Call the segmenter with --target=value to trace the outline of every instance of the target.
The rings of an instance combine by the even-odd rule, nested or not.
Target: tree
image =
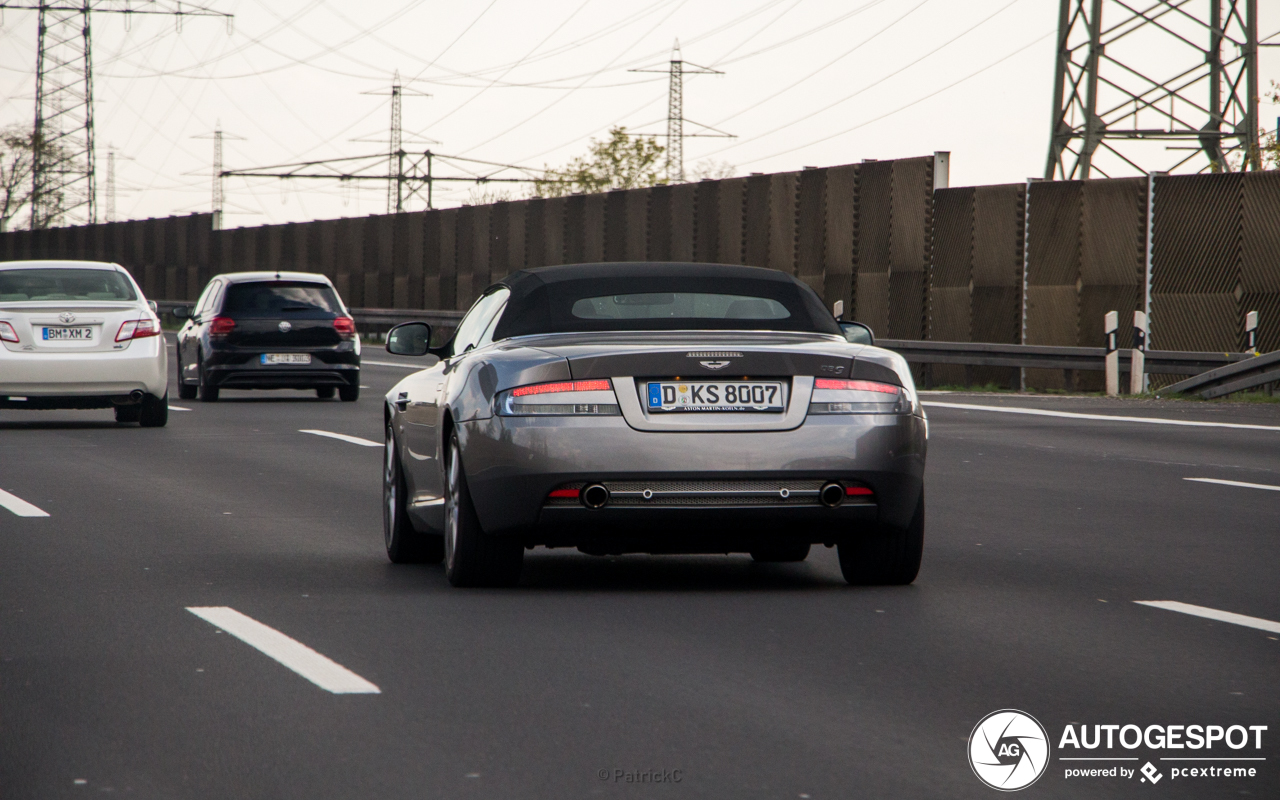
[[[719,180],[735,177],[736,167],[726,162],[713,159],[706,159],[695,164],[691,170],[694,180]]]
[[[33,189],[33,175],[34,157],[37,147],[33,131],[18,125],[11,125],[0,130],[0,233],[10,228],[10,222],[26,208],[29,216]],[[63,214],[63,198],[60,192],[44,198],[47,220],[41,220],[49,224],[55,223]],[[60,146],[45,143],[41,154],[46,163],[56,163],[64,151]]]
[[[627,134],[625,127],[611,128],[607,139],[591,142],[588,155],[575,158],[562,168],[545,170],[546,179],[534,182],[534,195],[540,197],[555,197],[578,193],[590,193],[652,186],[667,183],[661,172],[665,149],[651,136],[634,136]]]

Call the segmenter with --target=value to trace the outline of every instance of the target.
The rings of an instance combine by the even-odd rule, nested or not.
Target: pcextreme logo
[[[975,774],[984,784],[1001,791],[1017,791],[1032,785],[1040,778],[1048,766],[1050,751],[1049,738],[1045,729],[1035,718],[1024,712],[1012,709],[1003,709],[987,715],[974,728],[969,739],[968,759]]]

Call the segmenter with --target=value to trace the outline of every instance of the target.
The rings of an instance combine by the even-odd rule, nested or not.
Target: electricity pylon
[[[233,16],[192,3],[165,3],[147,2],[143,8],[132,8],[127,0],[66,0],[51,2],[44,0],[0,0],[0,9],[32,10],[38,13],[35,112],[33,135],[33,183],[31,199],[31,229],[45,228],[72,219],[90,224],[96,222],[96,199],[91,36],[91,16],[96,13],[176,16],[179,31],[183,16],[220,17],[230,20]]]
[[[725,133],[709,126],[690,121],[695,126],[715,133],[685,134],[683,130],[685,119],[683,113],[683,76],[687,74],[725,74],[721,71],[683,61],[678,39],[676,40],[668,68],[664,70],[647,68],[629,70],[633,72],[664,72],[669,74],[669,97],[666,139],[666,168],[668,183],[684,183],[683,139],[699,137],[718,138],[737,138],[733,135]]]
[[[214,144],[213,154],[212,193],[212,221],[211,226],[213,230],[220,230],[223,226],[224,197],[223,174],[223,143],[226,138],[243,141],[244,137],[225,133],[221,127],[220,119],[215,122],[215,130],[210,134],[202,134],[191,137],[198,139],[212,139]]]
[[[402,100],[406,93],[397,70],[394,74],[389,94],[391,99],[391,117],[387,163],[387,196],[386,213],[402,213],[405,209],[405,204],[411,192],[407,192],[405,165],[406,152],[403,147]],[[428,97],[432,95],[409,88],[408,92],[409,96]],[[361,94],[376,95],[387,95],[382,91],[369,91]]]
[[[1052,128],[1045,178],[1088,179],[1095,173],[1174,171],[1203,155],[1206,161],[1197,171],[1257,170],[1261,167],[1259,145],[1257,0],[1061,0]],[[1168,151],[1191,151],[1162,159],[1136,142],[1144,140],[1166,141]]]

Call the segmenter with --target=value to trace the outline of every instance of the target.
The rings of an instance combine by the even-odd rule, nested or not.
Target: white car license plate
[[[42,328],[42,339],[46,341],[92,341],[94,328],[90,327],[46,327]]]
[[[784,410],[784,390],[782,382],[750,381],[720,382],[690,381],[675,381],[671,382],[651,382],[646,386],[649,411],[672,412],[694,411],[723,412],[742,411],[779,412]]]
[[[305,365],[311,363],[311,358],[310,354],[261,354],[261,364],[301,364]]]

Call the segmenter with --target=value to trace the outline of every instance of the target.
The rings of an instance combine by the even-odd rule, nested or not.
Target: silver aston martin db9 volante
[[[445,561],[447,578],[456,586],[497,586],[517,583],[525,548],[574,547],[588,554],[750,553],[757,561],[801,561],[814,543],[837,547],[843,575],[851,584],[907,584],[915,579],[922,555],[927,424],[905,360],[872,344],[869,328],[835,319],[810,287],[781,272],[752,267],[683,263],[610,263],[543,267],[519,271],[490,287],[465,315],[449,343],[431,349],[428,324],[409,322],[390,331],[386,349],[400,355],[436,355],[439,362],[402,380],[387,394],[383,532],[391,561]]]

